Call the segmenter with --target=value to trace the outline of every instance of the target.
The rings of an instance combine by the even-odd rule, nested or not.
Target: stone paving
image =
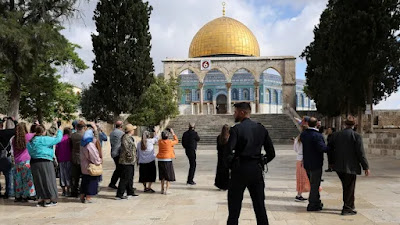
[[[4,225],[9,224],[93,224],[100,225],[104,224],[165,225],[218,225],[226,224],[227,212],[227,192],[217,190],[213,185],[216,166],[216,153],[214,146],[202,146],[198,151],[198,165],[195,179],[197,185],[193,187],[186,186],[186,180],[188,164],[184,151],[180,148],[176,148],[177,158],[174,163],[177,179],[171,186],[171,193],[167,195],[160,195],[160,182],[155,183],[153,187],[157,192],[152,194],[143,193],[141,184],[135,183],[139,197],[128,200],[118,201],[114,200],[115,191],[107,188],[114,166],[109,154],[106,154],[104,180],[101,184],[101,191],[93,204],[81,204],[78,199],[60,197],[58,206],[49,208],[35,207],[35,202],[25,203],[15,203],[11,200],[0,200],[0,224]],[[356,206],[359,215],[345,217],[340,215],[341,205],[341,184],[335,173],[324,173],[322,187],[321,197],[325,207],[323,211],[310,213],[305,211],[307,203],[298,203],[293,200],[296,194],[295,187],[295,156],[291,146],[282,146],[276,146],[277,157],[269,166],[269,171],[265,178],[266,182],[266,202],[270,224],[282,225],[292,224],[296,225],[309,224],[323,225],[330,224],[338,225],[343,224],[400,224],[400,161],[379,156],[368,156],[371,166],[372,177],[359,176],[357,181],[356,196]],[[248,192],[246,190],[240,220],[241,225],[250,225],[256,224],[251,202]],[[135,176],[136,182],[139,176]]]

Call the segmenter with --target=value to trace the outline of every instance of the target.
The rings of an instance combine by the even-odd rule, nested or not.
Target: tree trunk
[[[357,120],[358,120],[357,128],[357,132],[361,134],[362,134],[363,130],[363,111],[361,107],[358,107],[358,116]]]
[[[367,99],[367,103],[370,107],[370,115],[368,115],[367,124],[367,131],[368,133],[372,133],[373,131],[373,114],[374,116],[373,109],[373,77],[372,77],[368,80]]]
[[[8,113],[7,111],[8,116],[14,117],[17,121],[19,118],[19,109],[21,93],[20,86],[20,82],[18,78],[15,78],[11,85],[10,91],[9,94],[9,100]]]
[[[38,116],[37,120],[39,121],[39,124],[43,124],[43,113],[41,109],[39,107],[37,110],[37,118]]]

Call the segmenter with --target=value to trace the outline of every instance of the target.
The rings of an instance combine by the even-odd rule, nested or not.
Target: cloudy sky
[[[313,39],[313,28],[319,22],[319,18],[326,5],[328,0],[238,0],[226,0],[226,15],[240,21],[250,28],[258,40],[262,56],[292,55],[298,57],[302,51]],[[197,31],[206,23],[222,15],[222,1],[210,0],[148,0],[153,7],[150,22],[150,31],[152,35],[152,48],[151,55],[154,62],[156,75],[162,72],[162,59],[168,58],[187,58],[190,43]],[[93,19],[93,14],[97,1],[79,1],[80,13],[73,19],[69,19],[64,22],[65,29],[62,33],[73,43],[78,44],[83,48],[77,51],[90,68],[82,74],[74,74],[66,68],[63,72],[63,79],[78,86],[90,84],[93,79],[92,61],[94,57],[92,50],[91,34],[97,31]],[[400,109],[400,91],[379,104],[376,108],[387,109]],[[296,75],[298,79],[305,79],[304,75],[306,64],[303,60],[298,59],[296,65]]]

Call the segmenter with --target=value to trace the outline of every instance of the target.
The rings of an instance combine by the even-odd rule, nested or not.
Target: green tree
[[[6,114],[7,112],[8,102],[8,98],[7,93],[8,87],[6,83],[6,79],[4,75],[0,73],[0,114]]]
[[[18,118],[22,90],[24,84],[32,84],[32,78],[38,74],[33,74],[39,68],[43,68],[44,64],[53,68],[62,65],[71,64],[75,72],[81,71],[83,67],[75,65],[79,64],[84,65],[82,61],[77,57],[78,61],[73,61],[70,50],[77,47],[73,45],[59,32],[64,28],[61,25],[61,19],[67,17],[72,16],[75,11],[74,6],[77,0],[28,0],[24,1],[8,0],[0,0],[0,71],[6,76],[6,80],[9,85],[8,92],[9,107],[8,108],[8,115]]]
[[[302,55],[307,61],[306,75],[309,94],[316,102],[319,111],[325,114],[354,113],[365,109],[366,103],[377,103],[397,90],[400,84],[400,38],[399,34],[400,24],[400,4],[398,0],[367,0],[363,1],[353,0],[330,0],[326,9],[321,16],[320,23],[314,30],[315,39],[304,51]]]
[[[106,109],[101,98],[98,90],[92,85],[88,86],[90,87],[85,87],[83,90],[81,95],[80,106],[82,112],[82,116],[86,119],[90,121],[101,120],[109,122],[112,122],[112,116],[111,112]]]
[[[92,34],[93,47],[95,55],[95,60],[93,61],[94,79],[93,85],[98,90],[101,97],[99,104],[105,105],[107,111],[111,111],[115,119],[123,112],[128,113],[137,108],[137,104],[140,97],[150,85],[154,79],[152,58],[150,57],[151,43],[150,45],[151,37],[149,30],[149,20],[152,8],[149,4],[139,0],[118,0],[112,1],[104,0],[100,0],[96,8],[94,18],[96,24],[97,34]]]
[[[170,117],[174,117],[179,114],[178,105],[176,100],[176,96],[181,96],[178,94],[179,88],[179,83],[177,79],[172,78],[168,80],[159,77],[155,79],[155,80],[141,97],[138,106],[128,118],[129,122],[136,125],[151,127],[159,125],[161,121],[162,121]]]

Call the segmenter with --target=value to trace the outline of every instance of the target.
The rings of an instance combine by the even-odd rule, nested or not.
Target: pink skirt
[[[306,172],[303,166],[301,161],[297,161],[296,166],[296,188],[297,192],[309,192],[310,190],[310,183]]]

